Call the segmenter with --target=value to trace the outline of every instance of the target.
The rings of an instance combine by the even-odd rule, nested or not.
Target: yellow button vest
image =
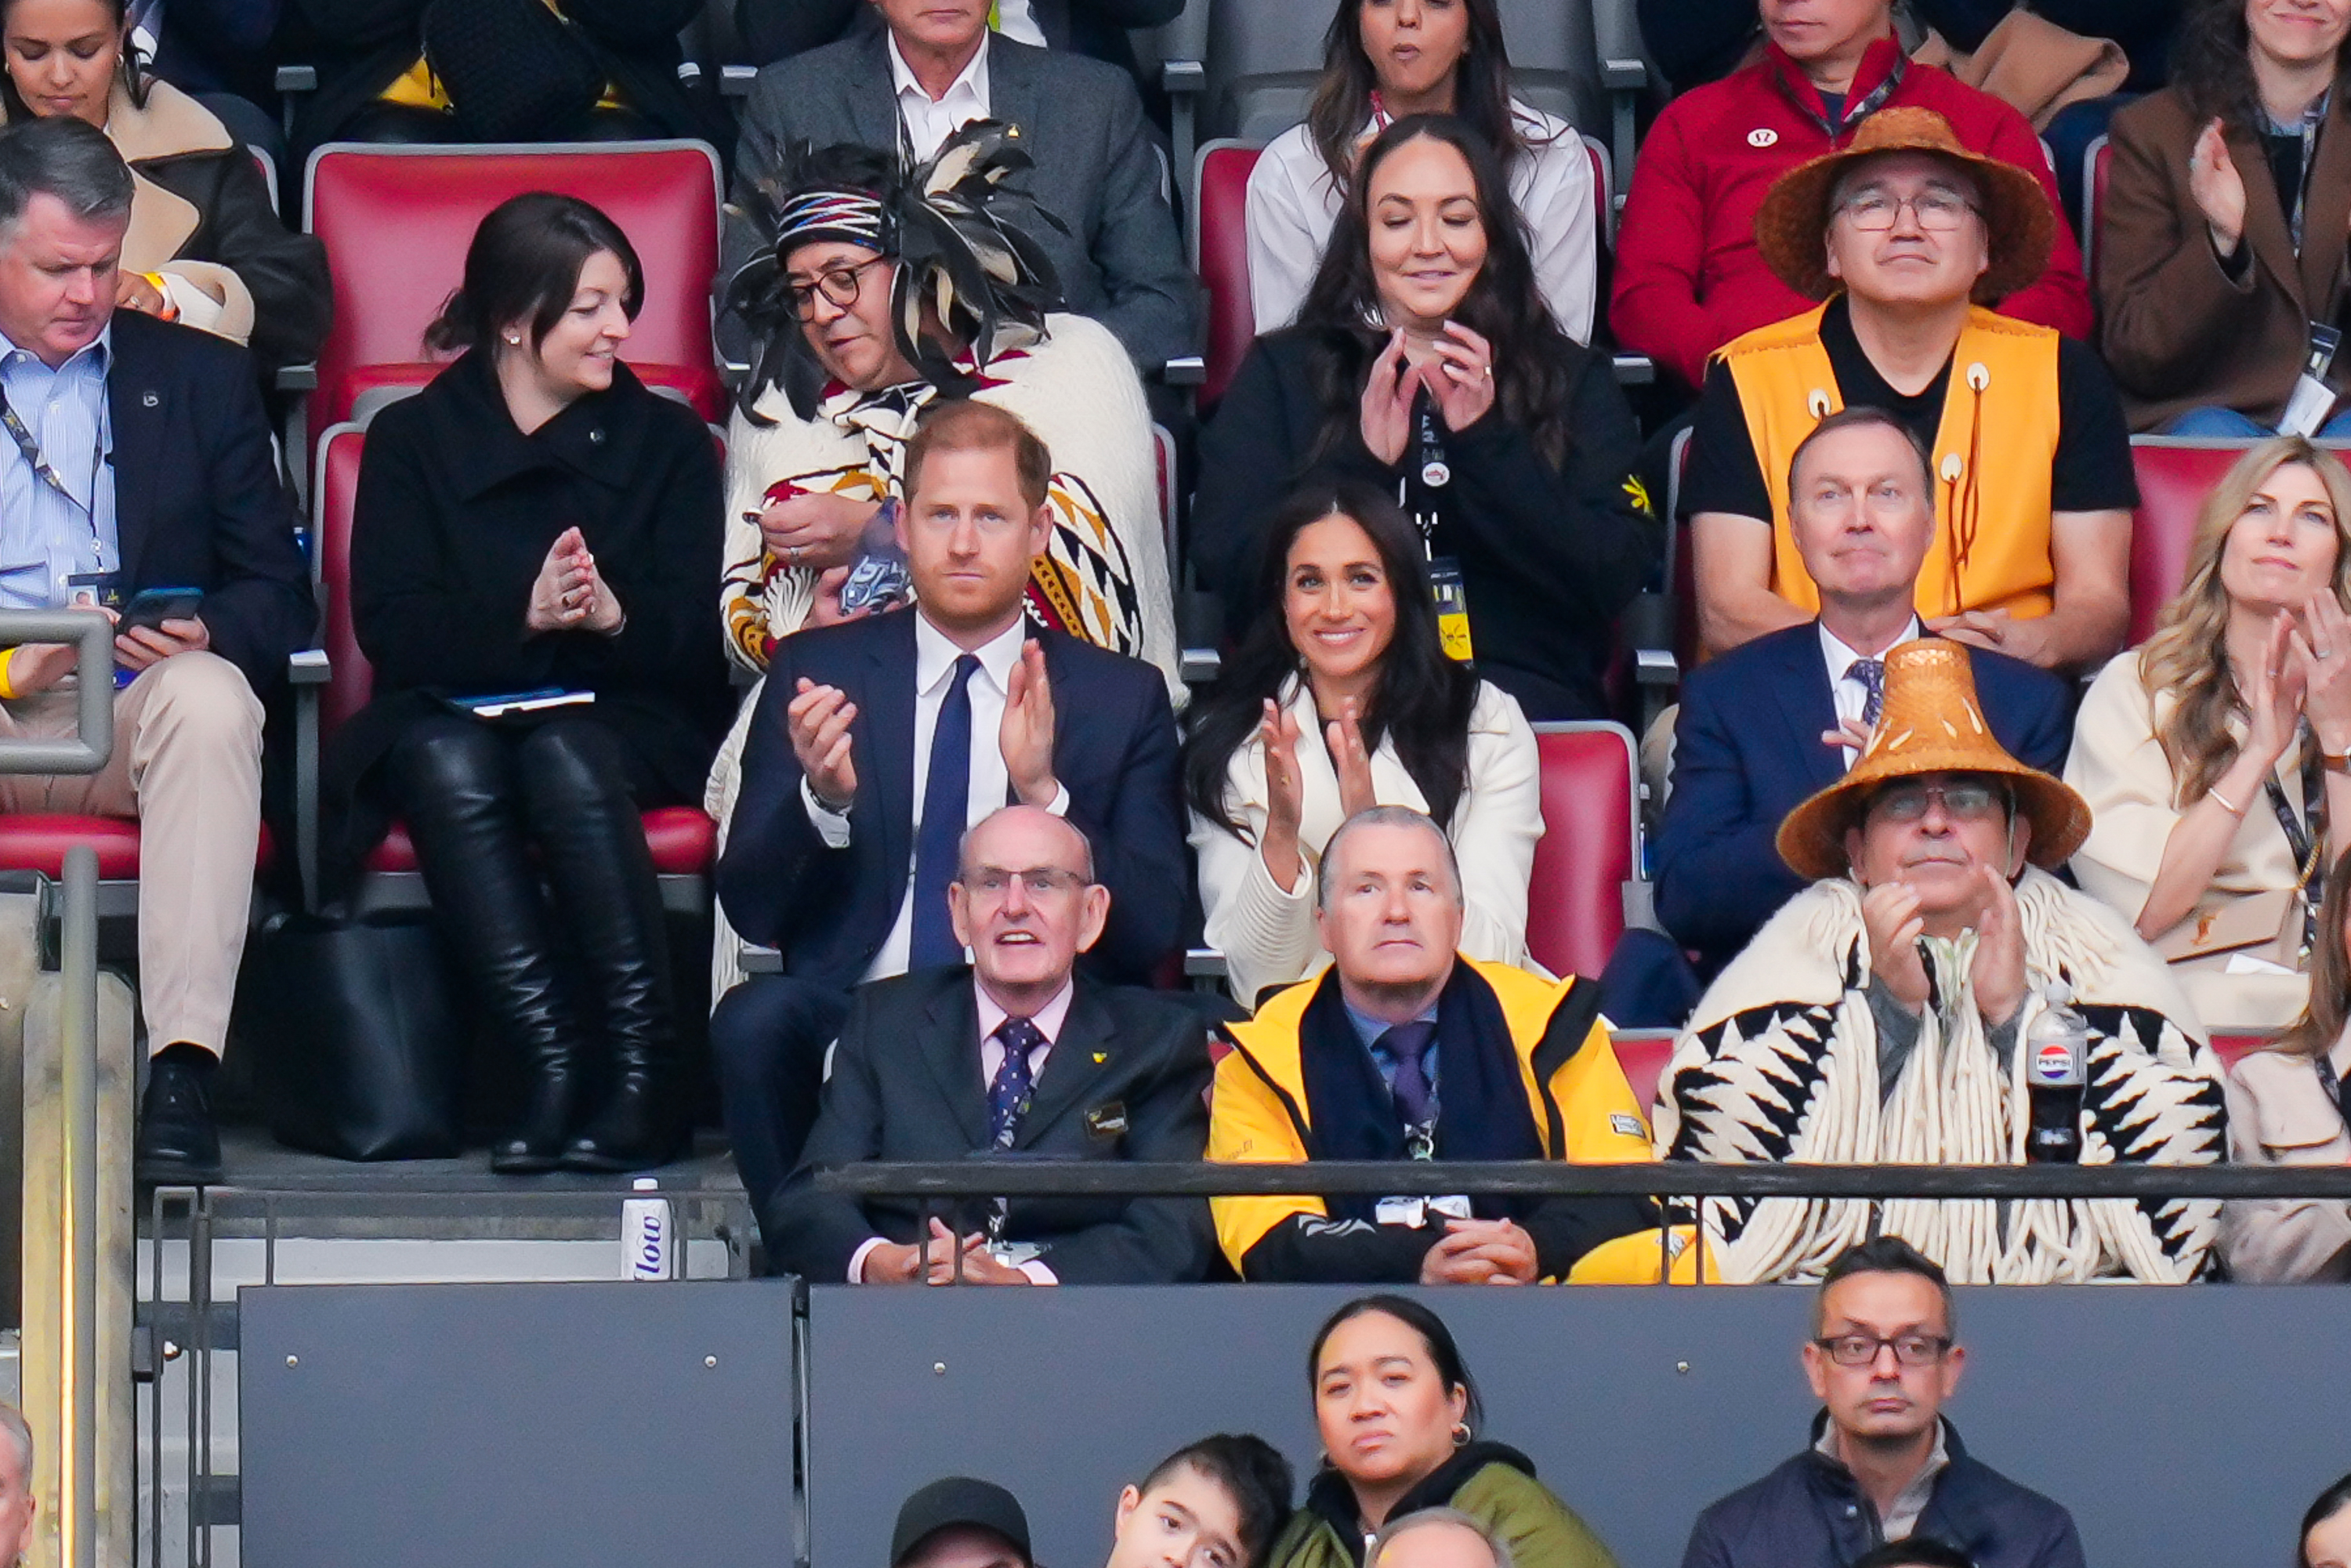
[[[1923,617],[2005,607],[2020,619],[2039,616],[2052,609],[2051,484],[2060,427],[2057,331],[1973,308],[1958,341],[1941,420],[1932,448],[1938,531],[1917,579],[1915,603]],[[1751,442],[1771,497],[1774,544],[1771,589],[1808,612],[1818,611],[1818,594],[1796,551],[1790,529],[1789,465],[1793,452],[1820,420],[1845,406],[1819,331],[1824,307],[1742,335],[1720,351],[1738,389]]]

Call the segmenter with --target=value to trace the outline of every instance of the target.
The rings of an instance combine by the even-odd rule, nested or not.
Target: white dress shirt
[[[941,97],[935,100],[926,92],[900,51],[894,35],[887,37],[887,48],[898,111],[914,158],[917,162],[929,159],[950,134],[966,124],[989,116],[988,35],[983,30],[976,53]]]
[[[966,825],[974,825],[1011,800],[1009,779],[999,740],[1011,670],[1019,662],[1029,630],[1024,616],[994,640],[971,652],[980,662],[967,688],[971,710],[971,739]],[[916,610],[915,616],[916,664],[910,841],[919,841],[934,734],[957,658],[965,652]],[[910,957],[914,863],[910,854],[905,885],[893,926],[864,977],[868,980],[904,974]],[[846,848],[852,840],[854,812],[831,812],[819,801],[804,778],[801,795],[811,822],[829,848]],[[1065,816],[1071,801],[1063,786],[1047,810]],[[861,780],[861,793],[873,782]]]
[[[1855,651],[1835,636],[1823,621],[1818,627],[1824,663],[1839,721],[1861,721],[1865,710],[1869,690],[1860,678],[1850,674],[1853,664],[1869,655]],[[1881,659],[1893,647],[1925,635],[1921,624],[1915,614],[1905,632],[1874,656]],[[1860,755],[1855,747],[1843,747],[1844,766],[1849,770]]]
[[[1011,1015],[975,979],[983,1084],[991,1084],[1003,1063],[1007,1049],[996,1033]],[[1028,1053],[1033,1083],[1040,1076],[1073,1001],[1074,980],[1066,978],[1056,995],[1029,1018],[1043,1040]],[[850,1283],[862,1283],[862,1265],[872,1249],[887,1239],[877,1235],[862,1243],[850,1260],[847,1275]],[[1041,1260],[1033,1259],[1019,1266],[1036,1284],[1058,1284],[1058,1278]]]
[[[1511,162],[1508,183],[1521,221],[1540,290],[1561,329],[1580,341],[1589,341],[1595,314],[1597,201],[1589,154],[1573,127],[1513,99],[1513,113],[1528,150]],[[1269,332],[1291,323],[1310,287],[1343,197],[1303,124],[1290,128],[1262,150],[1249,177],[1246,197],[1246,232],[1251,309],[1257,332]],[[1364,129],[1367,137],[1382,127],[1376,119]]]

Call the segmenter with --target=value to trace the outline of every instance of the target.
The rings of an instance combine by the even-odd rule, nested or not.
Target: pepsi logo
[[[2032,1069],[2034,1075],[2043,1082],[2061,1083],[2074,1077],[2073,1051],[2062,1043],[2051,1042],[2036,1047],[2033,1053]]]

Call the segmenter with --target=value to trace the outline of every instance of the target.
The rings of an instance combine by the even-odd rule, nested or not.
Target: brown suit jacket
[[[2102,308],[2102,345],[2135,431],[2153,431],[2191,407],[2226,405],[2268,424],[2281,417],[2307,350],[2307,322],[2336,323],[2346,298],[2346,241],[2351,235],[2351,107],[2338,92],[2322,133],[2305,198],[2304,246],[2298,256],[2258,138],[2249,128],[2229,126],[2226,143],[2246,191],[2245,238],[2253,261],[2242,286],[2231,282],[2214,252],[2206,220],[2190,193],[2188,161],[2200,127],[2175,89],[2166,89],[2117,111],[2111,125],[2113,161],[2092,277]],[[2333,380],[2351,385],[2351,352],[2338,354]]]

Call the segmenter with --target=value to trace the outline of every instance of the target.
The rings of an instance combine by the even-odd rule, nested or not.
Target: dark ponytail
[[[609,216],[587,202],[564,194],[534,191],[507,199],[483,218],[468,248],[461,287],[454,291],[424,334],[423,346],[435,352],[493,349],[504,326],[528,319],[534,351],[568,309],[586,262],[599,252],[611,252],[621,263],[629,280],[622,304],[632,321],[643,300],[641,262],[625,235]]]

